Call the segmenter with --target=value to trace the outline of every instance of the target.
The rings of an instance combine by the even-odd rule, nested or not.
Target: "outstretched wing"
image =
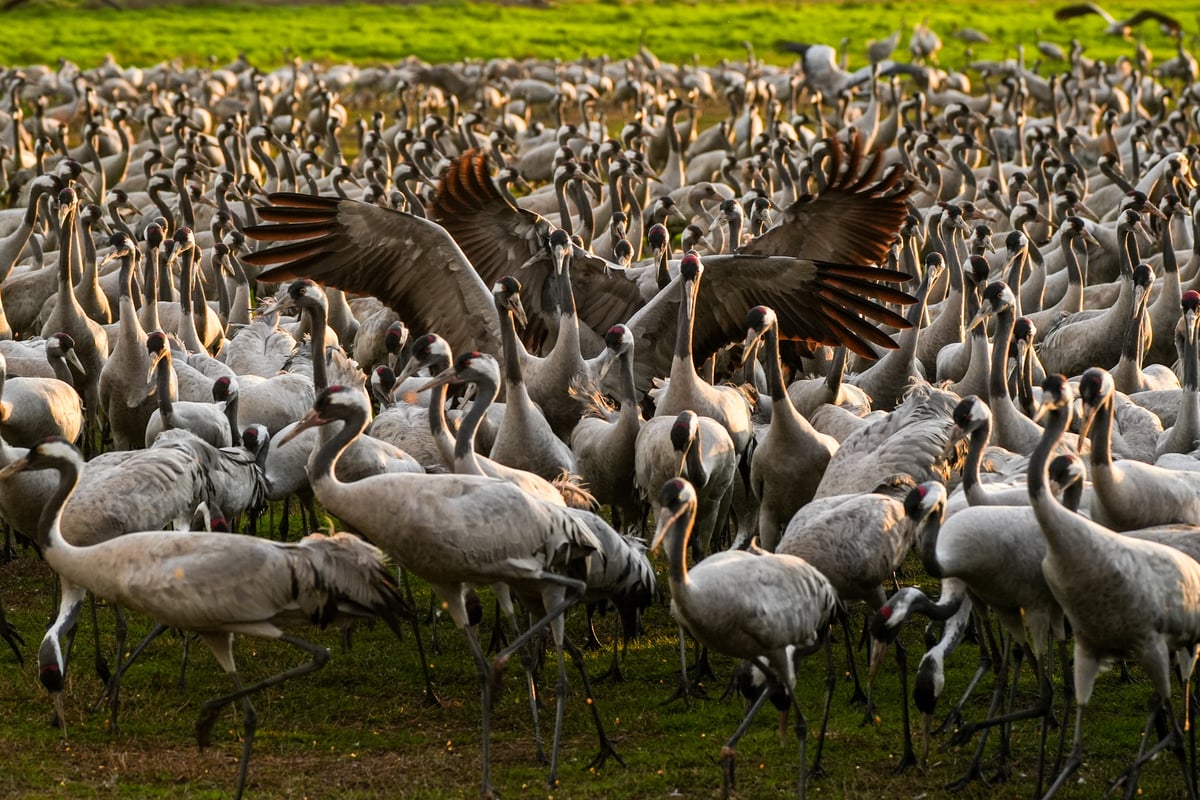
[[[273,267],[259,275],[259,280],[273,282],[303,277],[344,290],[374,295],[398,313],[412,330],[438,330],[456,352],[478,350],[499,356],[502,351],[498,318],[490,290],[451,236],[438,224],[407,214],[352,200],[288,193],[271,194],[271,205],[260,210],[263,219],[276,224],[248,227],[247,236],[277,245],[243,257],[243,261],[259,267]]]
[[[779,223],[742,247],[739,252],[747,255],[786,256],[843,264],[875,264],[884,260],[891,242],[909,213],[905,201],[911,188],[901,185],[902,173],[895,169],[880,179],[882,165],[879,152],[866,156],[860,138],[855,136],[847,149],[838,138],[825,139],[828,162],[817,167],[824,168],[823,187],[817,195],[804,195],[785,210]]]
[[[521,299],[531,324],[524,334],[528,344],[540,341],[542,332],[556,317],[551,279],[555,268],[546,242],[554,226],[550,221],[531,211],[514,206],[502,195],[491,178],[487,154],[471,150],[455,160],[442,178],[432,214],[454,238],[489,286],[504,275],[514,275],[522,284]],[[573,289],[579,319],[601,336],[615,323],[624,321],[640,307],[643,301],[637,285],[611,269],[603,259],[576,248],[571,263]]]
[[[894,341],[876,327],[875,321],[900,329],[911,327],[903,317],[881,304],[910,305],[915,299],[910,294],[883,284],[909,280],[908,274],[870,266],[833,264],[780,256],[733,255],[705,257],[693,325],[693,357],[697,366],[725,345],[744,339],[746,312],[755,305],[768,305],[776,311],[781,337],[816,344],[839,345],[871,358],[877,357],[872,345],[895,349]],[[669,374],[681,297],[678,276],[627,323],[635,338],[635,381],[640,392],[649,388],[651,378]]]

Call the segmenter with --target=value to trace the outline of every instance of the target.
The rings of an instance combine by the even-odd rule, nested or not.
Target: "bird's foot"
[[[848,701],[851,706],[865,707],[870,703],[869,699],[865,692],[860,687],[856,685],[854,691]]]
[[[672,695],[662,702],[661,706],[669,705],[677,700],[682,700],[686,708],[690,710],[692,698],[705,700],[710,699],[708,693],[700,683],[690,683],[681,679]]]
[[[509,659],[506,657],[497,657],[493,660],[489,672],[492,691],[497,692],[500,688],[503,675],[507,668]]]
[[[977,729],[976,725],[969,723],[960,725],[941,747],[943,751],[953,747],[960,746],[967,743],[973,736]]]
[[[725,798],[729,798],[730,792],[736,787],[735,770],[736,751],[730,747],[726,746],[722,748],[720,759],[723,773],[723,794]]]
[[[869,726],[874,726],[880,724],[880,720],[876,707],[873,702],[868,702],[864,708],[863,717],[860,723],[860,727]]]
[[[1005,754],[1002,753],[997,755],[997,767],[995,771],[987,775],[981,777],[982,782],[988,785],[994,785],[1008,783],[1011,779],[1012,775],[1009,760]]]
[[[622,757],[615,749],[606,736],[601,741],[601,746],[600,750],[586,766],[585,769],[590,770],[597,770],[603,767],[609,758],[614,758],[622,767],[629,768]]]
[[[197,745],[201,750],[211,743],[212,730],[221,710],[225,707],[225,703],[214,703],[210,701],[203,705],[195,727]]]
[[[807,780],[819,779],[825,777],[828,773],[825,767],[818,762],[808,769],[806,775]]]
[[[970,767],[966,773],[956,781],[946,785],[944,788],[952,792],[959,792],[963,790],[976,780],[983,780],[981,769],[977,761],[973,761]]]
[[[905,773],[912,767],[920,767],[920,761],[910,748],[903,755],[892,771],[892,775],[900,775]]]
[[[963,725],[963,719],[961,713],[958,709],[953,709],[947,715],[936,729],[932,730],[932,734],[939,735],[949,730],[957,729]]]
[[[0,635],[8,644],[12,650],[17,660],[19,665],[23,666],[24,662],[24,657],[19,648],[25,645],[25,641],[19,632],[5,620],[0,626]]]
[[[442,702],[432,690],[426,690],[422,702],[422,706],[427,708],[442,707]]]
[[[597,651],[603,649],[603,645],[598,638],[594,629],[589,627],[583,643],[583,649],[589,651]]]
[[[619,665],[614,665],[596,677],[592,678],[592,683],[603,683],[607,682],[618,683],[625,683],[626,679]]]

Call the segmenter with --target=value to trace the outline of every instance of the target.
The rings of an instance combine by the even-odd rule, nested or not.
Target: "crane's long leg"
[[[169,628],[165,625],[157,624],[152,630],[134,649],[129,656],[118,663],[117,670],[106,683],[104,690],[94,703],[91,710],[95,711],[107,697],[109,703],[109,713],[108,727],[110,732],[117,733],[118,727],[119,693],[120,681],[126,671],[137,659],[149,644]]]
[[[463,629],[479,668],[481,685],[483,740],[483,777],[482,796],[489,798],[495,796],[490,784],[490,722],[493,684],[498,682],[509,659],[534,636],[578,601],[584,588],[582,582],[560,577],[561,584],[574,590],[561,602],[552,608],[547,614],[519,636],[489,664],[473,632],[468,628]]]
[[[552,743],[550,770],[547,779],[547,784],[552,790],[558,786],[557,772],[562,730],[565,714],[565,701],[569,688],[565,664],[563,643],[565,638],[561,616],[551,621],[551,626],[554,632],[555,646],[558,664],[558,678],[556,703],[555,726]]]
[[[17,660],[19,665],[23,666],[24,660],[20,647],[25,645],[25,641],[19,631],[8,622],[4,614],[2,604],[0,604],[0,636],[11,648]]]
[[[870,702],[868,696],[863,690],[859,678],[853,652],[849,613],[843,604],[839,604],[837,613],[843,631],[846,650],[847,670],[854,684],[854,690],[849,701],[853,705],[866,706],[868,719],[870,715]]]
[[[221,709],[233,701],[241,701],[244,713],[243,722],[245,726],[241,760],[239,766],[238,781],[234,796],[235,800],[240,799],[245,787],[252,745],[257,724],[257,716],[249,700],[250,694],[320,669],[328,662],[329,654],[325,648],[292,636],[285,634],[280,636],[279,640],[306,651],[312,655],[311,661],[248,686],[243,686],[237,676],[236,671],[231,671],[236,688],[232,693],[205,701],[196,724],[197,743],[202,748],[210,744],[212,728]],[[206,641],[213,647],[212,642],[206,636]]]
[[[735,772],[736,744],[745,733],[754,718],[765,703],[771,694],[770,687],[766,687],[756,699],[747,712],[741,724],[722,748],[721,755],[721,761],[723,773],[723,793],[725,798],[729,797],[730,791],[736,786]],[[771,674],[768,670],[767,675]]]
[[[425,695],[422,704],[427,707],[441,706],[441,702],[434,691],[429,667],[429,663],[421,636],[419,623],[415,614],[410,617],[410,624],[413,631],[425,685]],[[400,569],[400,581],[405,591],[409,607],[415,609],[416,605],[406,570]],[[431,595],[436,602],[436,598],[431,591]]]
[[[60,581],[62,592],[56,616],[43,638],[38,654],[39,678],[45,688],[51,693],[54,710],[51,725],[60,728],[64,740],[67,736],[65,716],[62,700],[62,693],[65,687],[65,673],[70,662],[70,655],[77,627],[77,621],[86,593],[83,589],[67,581]]]
[[[481,692],[482,754],[482,782],[481,797],[486,798],[495,797],[490,782],[490,720],[492,704],[492,669],[487,660],[472,627],[463,625],[462,630],[476,663]]]
[[[587,703],[597,732],[601,751],[587,764],[587,769],[600,768],[605,764],[608,758],[612,757],[623,766],[627,767],[626,763],[615,749],[607,736],[595,702],[590,683],[587,676],[582,654],[579,649],[569,637],[564,637],[564,644],[580,673]]]
[[[985,728],[966,773],[956,781],[946,787],[952,791],[959,791],[966,787],[971,781],[982,778],[981,764],[989,733],[991,728]],[[1011,640],[1005,649],[988,713],[988,719],[995,717],[1002,706],[1005,692],[1010,656]],[[956,742],[952,739],[942,747],[952,747]]]
[[[100,640],[100,630],[96,597],[88,595],[88,602],[93,634],[94,656],[94,668],[102,683],[107,683],[111,675],[111,671],[104,656]],[[117,659],[120,660],[120,654],[118,650]]]
[[[1061,771],[1044,796],[1042,800],[1050,800],[1083,762],[1083,719],[1100,665],[1099,660],[1076,640],[1074,668],[1073,672],[1076,704],[1076,719],[1072,749]]]
[[[625,683],[625,677],[622,670],[619,652],[622,657],[628,642],[623,638],[622,616],[618,613],[613,615],[615,629],[612,647],[612,656],[610,664],[607,670],[596,677],[593,682],[598,683],[609,681],[615,683]]]
[[[991,639],[990,625],[985,617],[981,619],[982,612],[976,611],[971,612],[975,630],[975,637],[979,646],[980,654],[976,671],[969,682],[963,694],[952,709],[933,732],[939,734],[951,727],[959,727],[962,723],[962,710],[985,673],[992,668],[994,650],[988,647],[987,641]],[[986,637],[983,629],[984,624],[988,626]]]
[[[910,767],[919,764],[914,751],[913,747],[910,717],[908,689],[908,670],[907,651],[901,636],[896,639],[895,646],[895,656],[900,672],[902,703],[902,719],[904,746],[902,757],[893,771],[893,774],[900,774],[904,772]]]
[[[681,624],[678,629],[680,661],[680,677],[675,692],[660,704],[666,706],[681,698],[686,709],[691,710],[691,698],[708,699],[707,694],[701,686],[692,684],[688,677],[687,666],[686,637],[689,636]]]
[[[825,687],[826,691],[822,719],[813,766],[809,772],[812,777],[824,776],[825,772],[821,762],[826,731],[832,703],[833,692],[836,684],[832,647],[831,631],[826,629],[824,639],[824,644],[826,667]]]

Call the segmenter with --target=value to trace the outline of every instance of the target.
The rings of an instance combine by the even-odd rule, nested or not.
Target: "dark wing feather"
[[[486,285],[490,286],[507,274],[515,277],[522,283],[521,300],[530,324],[522,335],[527,345],[535,349],[552,326],[556,325],[557,312],[551,280],[555,269],[547,242],[554,227],[550,221],[531,211],[512,206],[499,191],[491,178],[487,154],[471,149],[452,162],[440,181],[431,214],[451,235],[473,265]]]
[[[899,329],[911,327],[901,316],[875,301],[911,304],[916,298],[880,282],[896,283],[910,278],[904,273],[872,267],[822,263],[800,258],[734,255],[704,257],[693,332],[693,357],[697,366],[721,348],[744,337],[745,313],[755,305],[768,305],[776,311],[781,337],[817,344],[841,345],[870,358],[877,357],[873,345],[894,350],[895,342],[876,327],[876,321]],[[640,393],[649,389],[652,377],[669,375],[680,300],[679,275],[627,323],[635,338],[635,383]]]
[[[827,262],[857,264],[876,264],[885,259],[889,246],[909,213],[904,200],[910,192],[909,187],[898,187],[901,173],[894,171],[879,180],[880,157],[877,152],[866,159],[857,139],[846,153],[835,138],[829,141],[830,162],[826,165],[828,185],[817,195],[805,195],[785,209],[778,224],[742,247],[739,252],[748,255],[789,256]]]
[[[491,293],[455,242],[441,226],[415,216],[356,201],[289,193],[271,194],[271,206],[260,210],[263,218],[278,223],[247,228],[246,235],[263,242],[286,242],[243,257],[243,261],[259,267],[274,267],[259,275],[259,281],[274,282],[303,277],[348,291],[373,295],[398,313],[412,330],[437,330],[456,352],[479,350],[498,356],[501,352],[499,323]]]
[[[574,248],[571,264],[571,276],[572,290],[575,298],[578,318],[602,338],[612,325],[626,322],[644,303],[641,288],[626,269],[580,249]]]
[[[1179,37],[1181,29],[1180,23],[1175,19],[1152,9],[1142,9],[1137,12],[1127,20],[1126,24],[1131,27],[1136,27],[1146,20],[1152,20],[1158,23],[1163,31],[1168,35],[1175,37]]]
[[[1098,6],[1092,3],[1083,3],[1062,7],[1056,10],[1054,16],[1057,21],[1064,21],[1076,17],[1090,14],[1094,14],[1100,16],[1110,23],[1115,23],[1115,19]]]

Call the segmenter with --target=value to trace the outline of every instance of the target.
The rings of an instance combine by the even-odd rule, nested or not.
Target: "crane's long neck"
[[[690,442],[681,462],[682,470],[681,477],[686,477],[695,487],[699,491],[706,485],[709,478],[709,471],[704,461],[701,435],[698,429],[696,435]]]
[[[144,330],[161,330],[162,326],[159,318],[158,299],[159,274],[161,258],[161,251],[160,247],[154,247],[147,254],[144,272],[143,302],[142,307],[146,316],[141,320]]]
[[[694,305],[698,292],[698,281],[689,281],[681,278],[681,304],[678,312],[676,341],[674,359],[687,367],[694,376],[696,373],[693,358],[692,337],[694,321]]]
[[[1012,338],[1015,321],[1014,310],[1010,307],[1006,307],[997,313],[997,326],[992,351],[988,387],[989,403],[994,403],[1000,400],[1009,398],[1006,372],[1008,353]]]
[[[455,471],[473,474],[485,474],[475,451],[475,440],[477,432],[490,407],[499,395],[499,385],[492,380],[484,379],[482,377],[476,380],[476,396],[462,421],[454,450]]]
[[[965,461],[963,471],[962,484],[964,491],[969,493],[973,488],[979,484],[980,476],[980,470],[983,454],[991,434],[991,424],[990,420],[972,430],[969,440],[968,452]]]
[[[156,366],[156,388],[157,402],[164,428],[171,428],[170,419],[173,415],[173,404],[174,400],[171,382],[171,375],[172,367],[171,358],[169,351],[158,362]],[[170,347],[164,343],[165,349]]]
[[[1082,311],[1084,299],[1083,289],[1085,281],[1085,276],[1074,246],[1076,238],[1072,236],[1068,238],[1063,248],[1063,257],[1066,265],[1068,276],[1068,289],[1059,305],[1060,310],[1072,313]]]
[[[931,577],[940,579],[944,577],[944,571],[937,557],[937,546],[942,524],[942,513],[931,514],[925,525],[922,538],[921,557],[926,570]]]
[[[82,549],[67,542],[61,532],[61,519],[66,503],[78,484],[81,474],[81,464],[73,461],[63,461],[57,467],[59,480],[51,496],[46,502],[39,519],[38,532],[41,547],[47,556],[52,549],[55,553],[68,553]]]
[[[310,337],[312,351],[311,355],[313,364],[313,379],[315,392],[319,393],[328,387],[328,378],[325,354],[326,340],[327,313],[323,304],[315,303],[308,306],[311,326]]]
[[[182,255],[183,262],[181,271],[179,300],[181,312],[180,327],[180,335],[183,340],[185,349],[189,352],[201,352],[205,350],[196,328],[194,303],[193,286],[195,282],[195,260],[196,248],[189,246]]]
[[[74,241],[75,212],[72,207],[63,219],[61,225],[59,248],[58,279],[58,301],[70,303],[75,302],[72,277],[72,249]]]
[[[365,410],[354,406],[343,418],[343,424],[335,434],[325,439],[313,453],[308,464],[309,474],[314,485],[320,482],[340,483],[336,477],[335,470],[337,462],[353,440],[359,436],[366,427],[367,417]]]
[[[843,346],[836,347],[829,367],[829,371],[825,379],[825,385],[832,398],[829,402],[836,405],[839,401],[839,396],[848,359],[848,350]]]
[[[445,406],[448,386],[443,384],[430,389],[429,408],[429,415],[431,434],[441,456],[447,464],[453,464],[456,456],[456,440],[449,427],[445,413]],[[438,374],[450,365],[444,362],[440,364],[430,364],[432,374]]]
[[[672,589],[672,596],[682,598],[683,593],[678,591],[676,587],[684,587],[690,584],[686,559],[688,545],[692,532],[696,514],[696,506],[695,501],[671,523],[667,538],[667,554],[669,565],[669,579]]]
[[[500,316],[504,362],[504,376],[506,387],[523,384],[523,377],[521,367],[521,347],[518,340],[513,312],[506,307],[498,308]]]
[[[1092,447],[1092,460],[1093,466],[1111,467],[1113,462],[1111,444],[1113,421],[1113,410],[1114,398],[1110,396],[1101,401],[1096,412],[1096,418],[1090,433],[1090,439]]]
[[[119,275],[120,293],[119,301],[120,327],[120,335],[119,344],[126,347],[145,348],[146,334],[139,322],[136,309],[133,300],[133,278],[134,258],[132,249],[122,256]]]
[[[1052,554],[1056,551],[1067,559],[1078,557],[1091,537],[1085,520],[1061,505],[1047,489],[1048,479],[1048,463],[1052,453],[1058,445],[1070,422],[1071,411],[1069,405],[1051,410],[1046,421],[1042,438],[1030,457],[1027,482],[1030,501],[1047,542],[1048,549]]]

